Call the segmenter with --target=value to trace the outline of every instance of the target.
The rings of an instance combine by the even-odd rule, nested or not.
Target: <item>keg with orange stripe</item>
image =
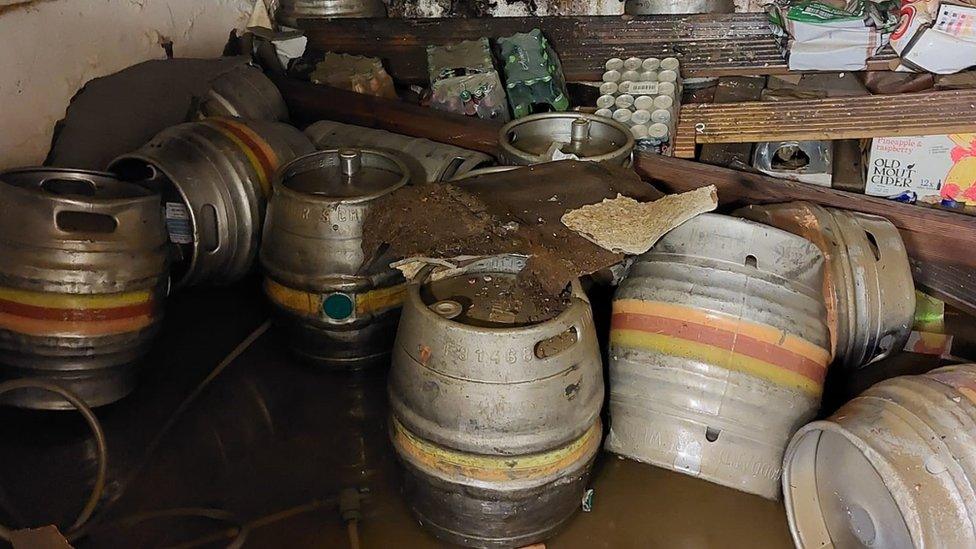
[[[268,213],[259,259],[266,276],[264,288],[275,312],[276,327],[287,337],[289,348],[300,357],[321,365],[344,369],[356,369],[386,363],[391,350],[404,293],[404,280],[399,271],[390,268],[391,257],[370,258],[363,250],[363,227],[377,200],[407,184],[411,176],[405,165],[392,155],[378,150],[352,148],[321,151],[300,157],[280,169]]]
[[[964,548],[976,547],[976,365],[968,364],[939,368],[923,375],[898,377],[878,383],[847,403],[828,419],[807,424],[795,434],[785,455],[783,480],[784,502],[797,549],[832,547],[867,547]]]
[[[794,431],[817,412],[830,355],[830,343],[822,287],[824,258],[813,243],[781,230],[728,216],[706,214],[689,221],[667,234],[651,251],[640,257],[614,297],[610,347],[611,427],[606,449],[619,454],[772,499],[778,497],[783,450]]]
[[[79,394],[92,407],[111,403],[130,393],[136,382],[136,362],[146,351],[159,326],[168,279],[166,233],[160,210],[159,196],[139,186],[121,182],[109,174],[50,168],[30,168],[0,173],[0,379],[38,377],[52,380]],[[23,391],[4,396],[4,402],[28,408],[57,409],[71,406],[44,392]]]
[[[175,253],[172,277],[178,286],[229,284],[244,276],[256,260],[266,204],[272,190],[272,179],[277,167],[298,156],[315,150],[308,138],[294,127],[276,122],[215,117],[178,125],[162,131],[141,148],[114,160],[110,169],[125,179],[137,182],[162,193],[167,227]]]

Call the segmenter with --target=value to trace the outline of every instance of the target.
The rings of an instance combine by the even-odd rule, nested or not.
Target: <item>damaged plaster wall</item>
[[[475,17],[493,16],[502,17],[570,15],[617,15],[623,13],[624,0],[386,0],[390,17],[452,17],[456,16]]]
[[[144,60],[165,58],[165,52],[161,44],[171,42],[174,55],[178,57],[219,57],[231,29],[243,27],[254,1],[246,0],[36,0],[10,5],[8,0],[1,0],[0,5],[0,125],[0,169],[43,162],[49,146],[55,123],[62,117],[72,96],[90,79],[109,74]]]

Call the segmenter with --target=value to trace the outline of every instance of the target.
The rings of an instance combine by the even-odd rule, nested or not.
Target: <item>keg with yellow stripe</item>
[[[229,284],[244,276],[256,259],[267,200],[271,196],[273,176],[278,167],[298,156],[315,150],[308,138],[294,127],[276,122],[215,117],[171,127],[161,132],[141,148],[114,160],[110,169],[125,179],[137,182],[162,193],[167,228],[175,255],[172,277],[178,286]]]
[[[135,386],[138,359],[145,353],[159,327],[168,278],[168,256],[159,196],[141,187],[124,183],[105,173],[48,168],[31,168],[0,173],[0,379],[35,377],[53,381],[73,391],[93,407],[107,404],[125,397]],[[29,408],[46,409],[70,408],[69,403],[47,393],[25,390],[4,395],[3,402]]]
[[[362,247],[363,226],[376,200],[405,185],[411,176],[404,164],[390,154],[370,149],[342,149],[322,151],[300,157],[282,167],[275,182],[275,194],[269,206],[260,258],[265,275],[264,289],[276,313],[276,324],[287,338],[289,347],[301,357],[323,365],[345,369],[357,369],[385,362],[389,358],[404,293],[403,278],[398,271],[390,268],[391,257],[368,258]]]
[[[611,452],[769,498],[778,498],[783,453],[790,436],[818,410],[831,351],[822,287],[824,258],[813,243],[782,230],[728,216],[705,214],[690,220],[668,234],[636,262],[614,297],[610,349],[611,427],[606,446]]]
[[[404,469],[404,492],[415,515],[436,537],[471,547],[519,547],[547,539],[574,516],[586,489],[591,466],[598,450],[603,433],[599,417],[604,395],[602,364],[589,301],[576,281],[562,299],[551,298],[548,304],[519,293],[518,272],[526,265],[523,256],[500,256],[476,261],[455,271],[438,272],[426,267],[408,289],[395,346],[389,383],[392,440]]]
[[[785,455],[783,482],[785,506],[796,547],[801,549],[829,547],[951,548],[976,547],[976,364],[943,367],[923,375],[898,377],[878,383],[846,404],[826,420],[809,423],[796,433]]]

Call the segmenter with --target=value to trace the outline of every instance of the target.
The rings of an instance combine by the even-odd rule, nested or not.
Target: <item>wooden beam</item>
[[[733,103],[759,100],[767,80],[763,77],[725,77],[720,79],[715,90],[714,103]],[[752,143],[734,143],[732,144],[708,144],[703,146],[699,157],[699,161],[709,164],[729,167],[738,164],[749,166],[751,162]]]
[[[769,27],[765,14],[744,13],[739,14],[662,15],[652,16],[514,17],[427,19],[306,19],[301,22],[311,50],[358,54],[382,58],[392,78],[405,83],[427,83],[426,45],[439,45],[483,37],[496,38],[540,28],[551,42],[560,58],[566,80],[600,81],[605,61],[612,57],[678,56],[682,61],[684,77],[737,75],[782,74],[789,71]],[[893,53],[887,52],[869,62],[869,69],[886,71]]]
[[[825,206],[858,211],[886,217],[899,229],[910,256],[923,264],[953,265],[969,270],[976,269],[976,255],[970,252],[976,242],[976,217],[954,212],[901,203],[885,199],[847,192],[746,172],[648,153],[636,153],[635,168],[640,175],[660,189],[672,192],[683,192],[707,185],[716,185],[721,206],[734,207],[801,200],[814,202]]]
[[[304,125],[320,120],[329,120],[386,130],[411,136],[425,138],[497,156],[497,139],[502,123],[440,111],[402,101],[366,95],[289,78],[278,77],[274,79],[286,102],[292,119]]]
[[[692,158],[695,143],[749,143],[761,141],[803,140],[828,140],[946,134],[971,132],[976,125],[976,90],[952,90],[934,92],[876,96],[860,96],[788,101],[758,101],[723,104],[687,104],[682,107],[676,139],[675,156]]]

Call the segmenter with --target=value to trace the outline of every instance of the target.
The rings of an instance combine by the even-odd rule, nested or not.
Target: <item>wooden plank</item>
[[[491,154],[497,155],[498,134],[502,123],[440,111],[401,101],[371,96],[289,78],[278,77],[274,79],[285,100],[293,121],[306,125],[319,120],[329,120],[386,130],[416,137],[421,137]]]
[[[682,192],[710,184],[717,187],[720,204],[728,207],[805,200],[826,206],[859,211],[888,218],[899,230],[910,256],[920,262],[924,271],[931,264],[957,267],[970,270],[976,269],[976,254],[969,253],[976,241],[976,217],[953,212],[928,208],[817,186],[685,160],[646,153],[635,153],[635,168],[642,177],[661,189],[671,192]]]
[[[444,44],[483,37],[496,38],[539,28],[546,34],[559,56],[567,80],[600,81],[605,61],[612,57],[678,56],[682,61],[684,77],[763,74],[781,74],[789,71],[768,26],[765,14],[746,14],[663,15],[655,16],[509,17],[433,19],[308,19],[301,21],[311,50],[340,52],[381,57],[393,79],[407,83],[427,83],[426,46]],[[886,70],[893,53],[888,52],[870,61],[869,66],[875,70]]]
[[[714,103],[732,103],[759,100],[766,81],[765,77],[723,77],[719,81],[715,91]],[[739,164],[749,166],[751,162],[752,143],[734,143],[732,144],[707,144],[703,146],[699,157],[699,161],[709,164],[729,167]]]
[[[807,100],[764,102],[760,101],[729,104],[689,104],[682,107],[677,134],[681,144],[681,157],[688,158],[688,139],[692,137],[696,143],[743,143],[785,140],[832,140],[900,136],[933,135],[970,132],[976,125],[976,90],[954,90],[924,93],[877,96],[842,97]]]
[[[913,259],[911,261],[915,283],[924,291],[954,307],[976,317],[976,270],[961,267],[929,263],[922,263]]]

